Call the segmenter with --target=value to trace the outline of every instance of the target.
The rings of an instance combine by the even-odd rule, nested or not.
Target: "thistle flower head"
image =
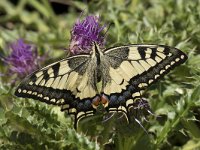
[[[22,77],[30,73],[36,69],[37,69],[38,65],[38,56],[36,48],[32,45],[27,44],[21,39],[18,40],[10,45],[11,50],[12,50],[10,55],[6,58],[5,57],[5,62],[10,66],[9,71],[9,73],[15,73]]]
[[[84,20],[80,21],[80,19],[77,20],[72,29],[71,34],[70,51],[72,55],[74,55],[84,53],[89,53],[91,50],[93,42],[95,42],[101,47],[103,47],[105,43],[105,35],[102,34],[102,32],[106,26],[105,25],[101,26],[99,17],[95,16],[87,16]]]

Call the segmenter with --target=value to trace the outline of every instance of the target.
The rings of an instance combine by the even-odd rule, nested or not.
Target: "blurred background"
[[[200,0],[189,1],[185,0],[101,0],[81,1],[75,0],[0,0],[0,55],[1,59],[0,64],[0,149],[61,149],[74,150],[78,149],[87,150],[91,149],[122,150],[147,149],[152,150],[157,149],[192,150],[196,150],[200,149],[200,81]],[[147,100],[154,115],[141,112],[138,119],[139,123],[135,121],[129,125],[123,123],[119,116],[115,116],[103,122],[103,116],[98,114],[92,117],[87,118],[81,121],[77,132],[73,127],[73,119],[64,112],[61,112],[59,107],[49,105],[30,99],[21,99],[14,96],[14,90],[17,84],[19,84],[23,77],[13,74],[9,74],[9,67],[12,67],[4,59],[9,57],[12,51],[10,44],[20,39],[24,39],[25,43],[34,45],[37,49],[37,54],[42,60],[38,65],[43,66],[69,56],[68,51],[71,37],[70,33],[74,24],[78,19],[82,20],[89,15],[93,15],[100,16],[101,25],[107,24],[108,29],[105,47],[110,47],[122,44],[135,44],[140,43],[169,45],[180,49],[185,52],[188,56],[187,62],[169,73],[166,77],[146,90],[144,96]]]

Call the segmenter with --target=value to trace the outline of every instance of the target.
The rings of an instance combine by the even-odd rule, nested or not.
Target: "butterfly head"
[[[91,53],[94,55],[98,55],[102,54],[102,50],[100,48],[98,43],[97,42],[93,42],[92,49]]]

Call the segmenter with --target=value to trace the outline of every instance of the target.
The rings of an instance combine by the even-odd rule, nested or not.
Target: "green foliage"
[[[9,54],[8,43],[14,41],[20,37],[31,43],[34,43],[38,48],[40,56],[48,52],[48,60],[46,60],[44,65],[59,59],[68,54],[61,49],[68,48],[70,40],[70,32],[73,24],[80,16],[80,11],[84,10],[84,13],[100,15],[102,22],[106,22],[110,27],[107,34],[107,47],[123,44],[134,43],[144,43],[165,44],[179,48],[188,54],[188,61],[184,64],[173,71],[158,83],[152,86],[146,91],[144,96],[148,99],[152,109],[156,116],[150,115],[148,117],[149,122],[141,121],[141,123],[149,133],[148,135],[137,122],[128,125],[117,116],[111,117],[108,121],[102,122],[102,115],[91,117],[81,121],[78,131],[74,131],[71,118],[63,112],[60,112],[58,107],[48,105],[29,99],[24,99],[16,98],[13,94],[14,89],[13,80],[21,82],[16,76],[6,76],[7,67],[1,60],[0,65],[0,72],[5,75],[0,77],[0,149],[105,149],[129,150],[136,149],[180,149],[187,150],[200,149],[200,78],[200,12],[200,1],[176,0],[134,0],[130,1],[116,0],[109,0],[91,1],[87,3],[83,1],[67,1],[66,13],[62,14],[56,14],[47,0],[19,0],[16,5],[7,0],[0,0],[0,56],[6,56]]]

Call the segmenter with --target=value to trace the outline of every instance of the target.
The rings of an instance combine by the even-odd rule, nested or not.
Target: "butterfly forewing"
[[[178,65],[184,62],[188,57],[181,51],[175,48],[170,47],[161,45],[130,45],[128,46],[124,46],[108,49],[104,52],[107,60],[109,60],[109,75],[103,77],[103,81],[107,81],[103,85],[103,93],[107,95],[109,100],[108,110],[113,112],[114,111],[118,111],[127,112],[127,108],[133,106],[134,100],[135,98],[140,97],[143,90],[151,84],[157,81],[161,77],[162,77],[167,73],[173,68]]]
[[[15,95],[21,97],[31,98],[42,101],[47,103],[56,105],[60,105],[62,110],[68,110],[68,113],[77,115],[80,117],[88,115],[93,113],[94,109],[92,108],[91,101],[93,97],[97,94],[94,83],[95,83],[92,69],[94,69],[94,65],[90,58],[90,55],[82,55],[78,56],[71,57],[52,64],[37,71],[25,78],[21,83],[16,90]]]

